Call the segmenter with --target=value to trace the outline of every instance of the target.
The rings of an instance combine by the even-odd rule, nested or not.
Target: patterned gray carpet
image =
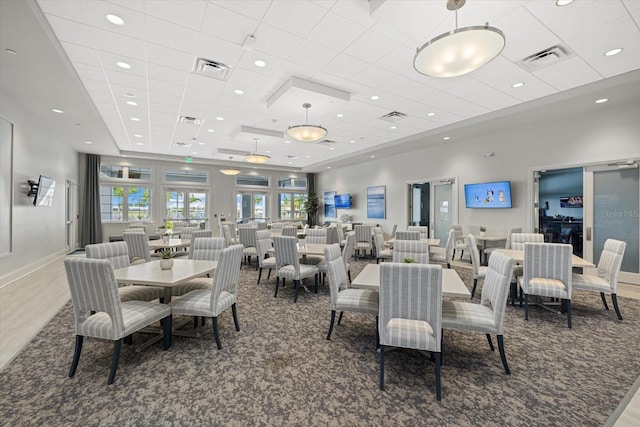
[[[572,331],[566,327],[566,317],[533,307],[528,323],[524,321],[522,308],[507,306],[505,343],[512,376],[505,376],[498,352],[491,352],[483,335],[445,330],[446,349],[442,373],[443,401],[435,400],[434,368],[428,358],[414,351],[402,350],[387,353],[386,362],[386,392],[378,391],[378,356],[375,346],[375,319],[362,315],[346,314],[341,325],[335,327],[331,341],[325,340],[329,319],[329,290],[321,287],[319,294],[302,292],[296,305],[289,285],[273,299],[273,280],[256,285],[257,272],[253,268],[242,267],[238,308],[241,331],[235,332],[230,312],[221,316],[220,327],[223,350],[216,350],[209,321],[198,338],[175,337],[171,350],[163,352],[159,343],[139,353],[125,345],[114,385],[106,386],[113,344],[93,339],[86,340],[76,377],[67,378],[74,340],[72,306],[68,304],[0,376],[0,419],[2,425],[84,425],[186,425],[278,425],[399,425],[601,426],[640,374],[640,301],[620,298],[624,321],[618,321],[613,311],[604,311],[597,293],[574,293]],[[470,283],[469,269],[457,268],[466,283]],[[352,266],[354,276],[365,264],[361,261]],[[134,336],[134,344],[146,338],[143,334]]]

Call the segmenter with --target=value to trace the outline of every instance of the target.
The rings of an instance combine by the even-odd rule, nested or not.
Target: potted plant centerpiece
[[[296,237],[298,237],[298,245],[301,247],[306,247],[306,235],[304,234],[300,234]]]
[[[174,263],[173,256],[173,252],[169,250],[163,250],[162,252],[161,250],[160,268],[163,270],[171,269],[172,268]]]
[[[403,262],[406,263],[415,263],[416,261],[412,258],[404,258]]]
[[[480,237],[485,237],[486,233],[486,227],[482,226],[480,226]]]

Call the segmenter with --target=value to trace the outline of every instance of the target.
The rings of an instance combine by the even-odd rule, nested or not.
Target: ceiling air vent
[[[203,124],[204,120],[202,119],[186,116],[180,116],[178,120],[179,123],[183,124],[187,124],[191,125],[200,126]]]
[[[174,141],[172,144],[173,146],[178,147],[185,148],[189,148],[191,145],[191,143],[187,142]]]
[[[199,57],[195,61],[193,69],[194,73],[207,77],[221,80],[225,81],[228,79],[231,66],[227,65],[223,63]]]
[[[390,122],[394,123],[408,116],[404,113],[402,113],[397,111],[393,111],[380,117],[380,119]]]
[[[563,61],[574,56],[576,54],[567,47],[562,45],[557,45],[529,56],[518,62],[519,65],[527,71],[534,72]]]

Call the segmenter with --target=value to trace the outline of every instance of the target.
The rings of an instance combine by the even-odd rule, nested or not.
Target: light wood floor
[[[63,264],[63,257],[0,289],[0,372],[4,369],[65,304],[70,300],[70,296]],[[619,283],[618,288],[618,296],[640,299],[640,286]],[[637,414],[640,410],[640,391],[637,391],[623,414]],[[615,427],[626,427],[625,421],[628,417],[621,417]],[[455,266],[470,267],[467,261],[454,261]]]

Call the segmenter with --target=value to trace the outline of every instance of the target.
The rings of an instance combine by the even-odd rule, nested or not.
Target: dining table
[[[169,239],[165,241],[164,239],[159,239],[157,240],[149,240],[148,245],[150,250],[154,250],[156,251],[166,249],[181,249],[190,247],[191,239]]]
[[[513,258],[517,263],[522,264],[524,261],[524,250],[507,249],[499,248],[494,250],[503,254]],[[595,266],[593,263],[578,256],[572,253],[572,267],[577,268],[594,268]]]
[[[460,297],[471,298],[471,293],[454,269],[442,269],[442,292],[443,296],[454,297]],[[380,283],[380,264],[367,264],[363,269],[352,281],[350,287],[355,288],[366,289],[379,291]]]
[[[421,238],[420,241],[425,241],[427,242],[429,246],[439,246],[440,242],[440,239],[435,238],[431,238],[425,239]],[[386,243],[392,246],[393,246],[394,242],[395,242],[395,238],[392,238],[384,242]]]
[[[474,235],[476,242],[480,244],[479,246],[480,258],[483,264],[487,265],[488,261],[486,257],[487,242],[495,243],[499,242],[503,243],[503,247],[506,241],[507,237],[498,235]]]

